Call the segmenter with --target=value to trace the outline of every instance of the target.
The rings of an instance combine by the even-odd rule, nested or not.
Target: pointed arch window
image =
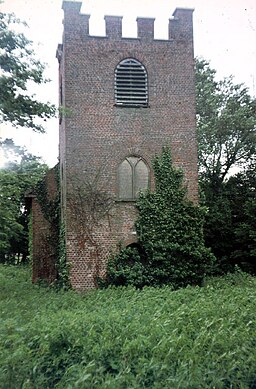
[[[118,64],[115,70],[115,103],[117,106],[130,107],[148,107],[148,82],[147,73],[145,67],[138,61],[134,59],[125,59]]]
[[[144,161],[139,157],[134,157],[132,156],[127,158],[119,165],[118,172],[119,199],[126,200],[135,200],[138,196],[140,191],[145,191],[149,186],[149,171],[148,167]]]

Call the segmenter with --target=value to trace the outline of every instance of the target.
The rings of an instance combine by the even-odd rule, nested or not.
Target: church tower
[[[169,22],[169,40],[154,40],[154,18],[137,18],[137,38],[122,38],[122,17],[112,16],[105,16],[106,36],[102,37],[89,35],[89,15],[80,14],[81,2],[63,1],[64,21],[63,43],[58,46],[60,104],[63,108],[63,113],[60,117],[60,171],[62,222],[65,227],[67,260],[70,265],[70,277],[72,286],[78,290],[83,290],[97,286],[97,277],[104,275],[107,258],[120,247],[136,242],[136,233],[134,226],[137,212],[135,204],[139,191],[147,188],[154,189],[154,179],[152,171],[151,162],[155,154],[160,154],[163,146],[170,146],[175,165],[183,169],[189,197],[197,202],[197,149],[195,123],[195,98],[192,10],[177,8]]]

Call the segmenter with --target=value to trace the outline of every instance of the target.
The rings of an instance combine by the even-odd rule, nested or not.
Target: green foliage
[[[36,198],[40,205],[43,214],[45,219],[54,227],[52,228],[58,229],[60,217],[60,193],[58,188],[56,196],[54,198],[50,198],[49,195],[47,185],[47,177],[45,176],[39,181],[38,181],[34,189],[35,190]],[[59,165],[57,164],[54,168],[55,179],[58,181],[59,179]]]
[[[143,254],[140,249],[139,252],[137,247],[129,247],[119,250],[121,251],[117,254],[111,256],[107,264],[107,275],[105,279],[99,279],[97,284],[101,287],[105,287],[110,285],[121,286],[125,286],[132,285],[138,288],[141,288],[145,286],[149,286],[154,284],[154,278],[151,276],[150,271],[146,265],[146,257],[143,258]]]
[[[28,93],[28,85],[39,84],[46,82],[43,76],[44,66],[35,58],[31,42],[21,33],[17,33],[17,27],[23,24],[12,14],[7,14],[0,12],[0,88],[1,92],[0,97],[0,122],[5,121],[10,122],[15,126],[27,127],[39,132],[44,132],[42,125],[35,122],[36,117],[45,120],[55,115],[55,109],[53,105],[38,102],[35,98]]]
[[[232,223],[234,236],[233,239],[233,249],[231,255],[232,262],[239,263],[245,270],[245,266],[256,274],[256,196],[256,170],[254,164],[247,169],[230,178],[226,184],[226,190],[230,203],[230,207],[232,211]]]
[[[217,186],[223,182],[233,167],[243,165],[255,158],[256,146],[256,100],[250,96],[247,88],[243,85],[235,85],[231,77],[227,78],[221,81],[216,81],[216,71],[212,69],[207,61],[198,59],[196,62],[196,79],[197,125],[199,152],[199,164],[201,175],[204,179],[209,180],[211,184]]]
[[[256,171],[253,165],[243,171],[230,177],[226,182],[222,183],[217,193],[212,187],[210,183],[206,182],[201,183],[206,199],[206,203],[209,208],[209,212],[206,216],[205,231],[205,238],[207,243],[212,249],[218,260],[217,272],[221,272],[232,271],[236,263],[245,270],[256,274],[256,205],[255,201],[256,189]]]
[[[240,272],[223,278],[207,279],[205,287],[190,287],[173,291],[168,286],[161,288],[153,288],[147,287],[142,290],[131,288],[110,288],[103,290],[95,290],[83,295],[79,295],[72,291],[62,292],[47,288],[43,289],[31,284],[27,269],[1,265],[0,270],[0,308],[1,312],[0,333],[0,377],[1,387],[10,389],[23,388],[46,388],[116,389],[131,388],[135,389],[148,388],[156,389],[169,388],[199,389],[212,388],[238,388],[251,389],[255,387],[256,367],[256,349],[255,345],[256,325],[255,319],[256,301],[256,279]]]
[[[54,255],[55,264],[57,272],[57,277],[54,284],[54,287],[60,289],[70,289],[69,272],[69,267],[66,258],[65,229],[64,223],[61,221],[60,198],[59,163],[54,168],[55,181],[57,182],[57,194],[52,198],[50,198],[47,185],[47,178],[46,176],[36,184],[35,189],[36,198],[40,206],[45,219],[49,222],[49,226],[50,232],[45,243]],[[40,260],[44,261],[43,255]]]
[[[226,272],[233,269],[236,263],[245,268],[256,273],[255,202],[255,189],[256,115],[256,100],[249,95],[248,89],[241,85],[233,84],[232,76],[221,81],[216,81],[216,73],[205,60],[196,60],[196,90],[197,112],[197,126],[198,136],[200,184],[202,197],[201,201],[209,210],[206,216],[205,231],[206,244],[210,247],[218,259],[216,272]],[[233,175],[237,168],[241,170],[239,174]]]
[[[69,269],[70,271],[66,258],[66,253],[65,232],[65,227],[63,223],[59,223],[59,234],[58,245],[57,262],[56,266],[57,266],[58,277],[57,278],[56,286],[61,289],[68,289],[71,287],[69,277]]]
[[[26,152],[26,150],[15,146],[11,140],[7,140],[1,143],[2,148],[7,154],[12,153],[16,154],[17,159],[7,164],[5,168],[0,170],[0,223],[1,227],[0,238],[0,262],[7,262],[26,261],[28,253],[28,213],[26,207],[25,195],[45,173],[47,169],[46,165],[41,163],[40,158],[34,156]]]
[[[165,148],[160,156],[156,156],[153,162],[153,166],[155,178],[155,192],[141,193],[137,203],[139,214],[136,226],[141,251],[136,253],[126,249],[110,261],[107,270],[106,284],[123,285],[131,284],[138,286],[148,285],[155,286],[167,284],[171,285],[175,288],[202,282],[204,276],[210,272],[215,258],[204,245],[203,233],[204,209],[195,205],[186,198],[186,190],[182,185],[184,173],[173,166],[169,149]]]

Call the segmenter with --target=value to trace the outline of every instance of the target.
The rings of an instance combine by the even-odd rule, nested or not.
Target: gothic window
[[[115,103],[117,106],[130,107],[148,107],[148,86],[147,73],[145,67],[138,61],[134,59],[125,59],[118,64],[115,70]]]
[[[123,200],[133,200],[137,198],[140,191],[144,191],[148,188],[149,184],[149,170],[146,164],[140,157],[128,157],[119,165],[118,174],[119,198]]]

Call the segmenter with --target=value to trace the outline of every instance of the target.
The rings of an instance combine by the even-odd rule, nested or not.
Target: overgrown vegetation
[[[134,285],[138,287],[149,286],[158,286],[168,284],[175,288],[185,286],[189,284],[200,284],[205,276],[212,271],[215,258],[204,245],[203,226],[205,210],[189,201],[186,195],[186,189],[183,185],[183,172],[173,166],[169,148],[164,148],[161,155],[154,157],[153,164],[155,183],[155,192],[141,193],[137,202],[139,213],[136,225],[139,249],[133,248],[124,249],[110,260],[107,269],[106,285]]]
[[[174,292],[167,286],[163,288],[153,288],[147,287],[141,290],[130,287],[109,288],[105,290],[95,290],[85,295],[78,295],[72,291],[63,292],[31,285],[29,271],[25,268],[0,265],[0,308],[1,312],[0,335],[0,380],[2,389],[31,388],[77,388],[94,389],[189,388],[233,388],[254,389],[256,382],[256,346],[255,342],[256,328],[255,316],[256,306],[256,280],[249,275],[238,273],[221,278],[207,280],[205,287],[188,287]]]
[[[201,187],[203,188],[205,196],[205,203],[210,208],[206,218],[205,229],[205,237],[206,241],[213,251],[218,259],[217,266],[217,271],[220,273],[233,270],[236,263],[245,271],[256,274],[256,178],[256,170],[251,165],[251,168],[236,174],[223,183],[217,193],[212,189],[209,183],[205,182],[201,182]]]
[[[46,252],[46,258],[44,258],[44,253],[41,254],[40,260],[41,264],[49,259],[49,253],[52,253],[51,257],[52,257],[54,273],[55,278],[53,282],[55,287],[59,288],[68,289],[70,288],[69,273],[69,267],[66,260],[65,231],[65,226],[61,219],[60,198],[60,190],[59,163],[53,169],[54,179],[56,188],[54,193],[49,193],[49,190],[47,182],[47,176],[38,182],[34,189],[36,196],[36,198],[41,208],[41,210],[45,219],[49,224],[49,229],[46,234],[45,238]],[[45,282],[51,282],[48,278]]]
[[[56,286],[67,288],[69,287],[68,272],[68,268],[66,264],[65,245],[64,241],[65,237],[65,232],[64,225],[61,225],[60,212],[59,164],[53,168],[56,185],[56,195],[49,196],[47,185],[47,178],[48,166],[42,163],[41,159],[27,152],[25,148],[15,145],[12,139],[7,139],[4,141],[0,141],[0,145],[7,162],[0,172],[0,263],[17,264],[25,264],[30,258],[32,261],[32,216],[30,212],[30,204],[29,197],[36,195],[43,214],[50,227],[50,232],[45,238],[45,246],[50,246],[50,251],[58,273],[56,282]],[[41,253],[43,259],[44,252]]]
[[[26,206],[26,196],[36,184],[45,174],[48,168],[45,164],[42,163],[41,159],[28,153],[26,149],[15,145],[11,139],[7,139],[0,144],[6,158],[10,157],[9,161],[0,172],[0,224],[1,228],[0,233],[0,262],[17,263],[28,261],[28,210]]]
[[[95,272],[94,283],[97,288],[97,279],[104,264],[104,245],[100,238],[99,229],[102,229],[102,223],[105,224],[104,228],[106,235],[111,228],[110,213],[115,203],[112,195],[107,192],[107,184],[103,177],[106,176],[106,170],[107,162],[98,167],[97,171],[93,174],[90,169],[84,171],[82,178],[79,176],[73,175],[70,181],[72,196],[67,196],[67,206],[71,216],[69,219],[69,226],[73,231],[77,243],[75,248],[78,256],[83,256],[85,250],[89,250],[91,259],[93,260]]]
[[[68,289],[72,286],[70,285],[69,272],[69,266],[67,262],[66,253],[65,231],[65,226],[60,220],[58,230],[59,234],[58,238],[57,259],[56,263],[57,273],[56,287],[64,289]]]
[[[203,203],[210,210],[206,216],[205,235],[207,245],[211,247],[218,260],[218,271],[223,272],[234,269],[234,265],[238,264],[245,269],[256,274],[256,206],[255,202],[256,182],[256,99],[250,96],[248,89],[242,84],[236,85],[231,77],[218,81],[216,77],[216,71],[212,69],[207,61],[200,59],[196,61],[196,82],[197,124],[199,156],[199,175]]]

